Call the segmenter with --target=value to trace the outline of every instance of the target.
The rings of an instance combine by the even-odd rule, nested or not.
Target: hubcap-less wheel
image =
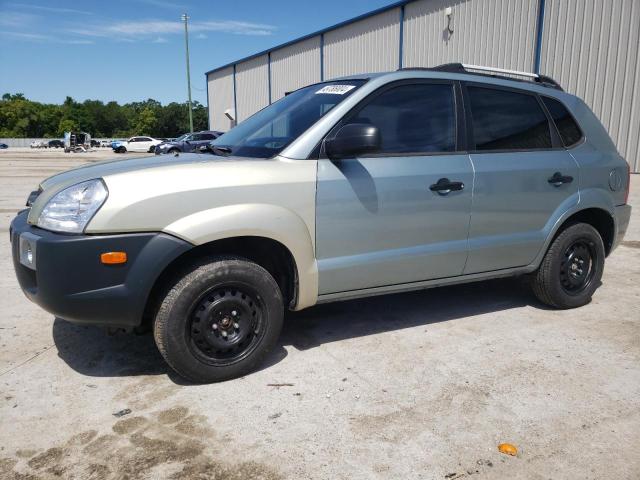
[[[243,289],[230,286],[216,289],[206,293],[196,304],[191,315],[189,324],[190,344],[193,353],[205,363],[213,365],[228,364],[241,360],[251,353],[259,343],[263,333],[263,306],[260,297]]]
[[[561,283],[563,290],[570,295],[575,295],[580,293],[590,286],[594,276],[595,268],[594,270],[595,247],[594,243],[581,239],[573,242],[565,251],[560,269]]]

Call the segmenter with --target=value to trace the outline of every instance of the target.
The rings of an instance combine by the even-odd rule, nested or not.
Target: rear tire
[[[566,228],[555,238],[544,257],[539,268],[531,277],[531,286],[534,293],[540,301],[550,306],[561,309],[566,309],[579,307],[589,303],[595,290],[599,287],[604,268],[605,250],[601,236],[595,228],[585,223],[576,223]]]
[[[284,312],[282,295],[276,281],[264,268],[250,261],[235,257],[218,257],[190,267],[176,282],[163,299],[154,322],[154,337],[159,350],[169,365],[184,378],[197,383],[208,383],[222,381],[242,376],[256,369],[275,345],[282,328]]]

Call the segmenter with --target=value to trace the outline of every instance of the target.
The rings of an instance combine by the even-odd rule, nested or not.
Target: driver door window
[[[456,149],[455,106],[453,87],[448,84],[416,84],[399,86],[388,90],[374,98],[360,110],[347,123],[363,123],[377,126],[380,132],[382,143],[380,154],[452,152]]]

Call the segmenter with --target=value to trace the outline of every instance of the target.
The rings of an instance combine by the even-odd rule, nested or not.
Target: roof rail
[[[519,81],[526,81],[538,83],[544,86],[551,87],[559,90],[563,90],[559,83],[550,77],[534,73],[511,70],[485,66],[457,63],[450,63],[428,68],[405,68],[401,70],[425,70],[465,74],[489,76],[495,78]],[[524,77],[524,79],[514,78],[515,76],[520,77]]]

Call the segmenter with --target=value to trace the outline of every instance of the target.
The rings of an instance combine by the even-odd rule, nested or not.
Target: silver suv
[[[195,382],[218,381],[240,376],[256,368],[278,341],[285,309],[300,310],[319,303],[508,276],[527,276],[539,301],[557,308],[574,308],[588,303],[600,283],[606,257],[622,239],[629,221],[629,168],[596,117],[580,99],[566,93],[550,78],[518,72],[493,72],[452,64],[429,69],[409,69],[390,73],[356,76],[303,87],[264,109],[209,144],[210,155],[186,154],[114,161],[67,171],[45,180],[11,224],[15,271],[26,296],[53,314],[68,321],[102,325],[130,330],[150,326],[163,357],[180,374]]]

